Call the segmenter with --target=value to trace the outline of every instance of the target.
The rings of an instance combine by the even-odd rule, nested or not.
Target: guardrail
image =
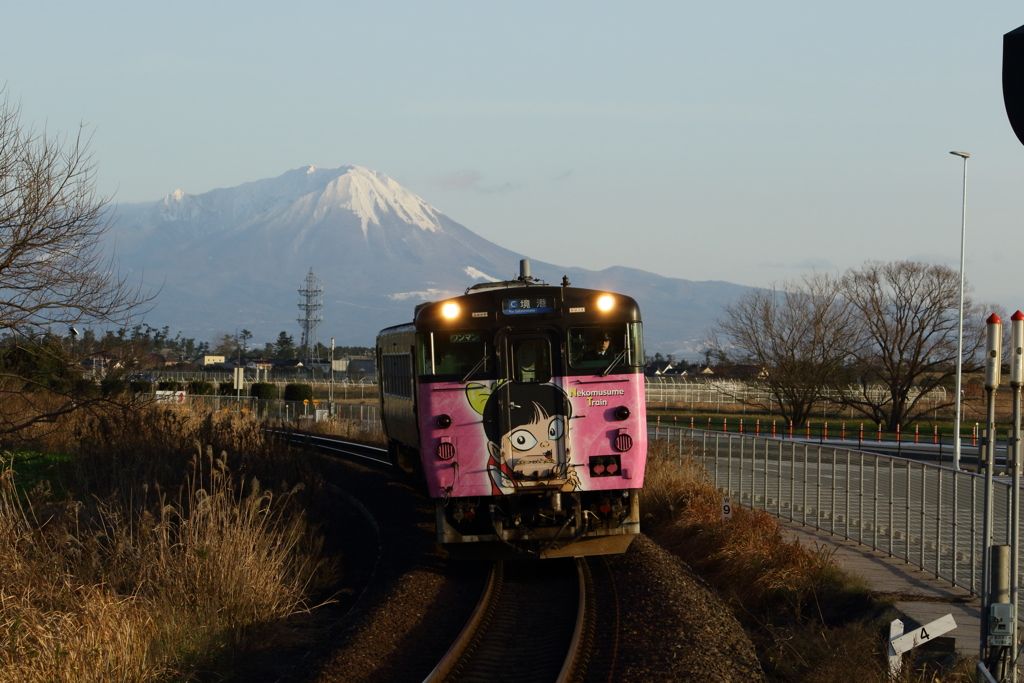
[[[847,538],[902,559],[976,594],[981,590],[983,496],[984,478],[977,474],[907,459],[817,443],[649,425],[649,436],[668,440],[684,452],[692,445],[694,454],[701,460],[718,489],[741,504]],[[994,488],[995,522],[993,532],[994,543],[1009,543],[1009,484],[998,480]]]

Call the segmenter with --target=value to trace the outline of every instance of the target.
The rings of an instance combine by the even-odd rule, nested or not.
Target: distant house
[[[204,366],[221,364],[225,363],[225,356],[221,355],[204,355],[201,360],[201,364]]]
[[[302,361],[295,359],[268,359],[262,362],[270,365],[275,369],[296,369],[306,367]]]
[[[663,360],[661,361],[651,361],[646,364],[644,374],[648,377],[659,377],[669,374],[671,370],[675,368],[675,362]]]
[[[98,354],[86,358],[81,361],[81,365],[95,376],[101,376],[110,370],[119,369],[124,365],[119,357],[108,354]]]
[[[147,368],[159,368],[167,366],[167,360],[164,355],[156,353],[151,353],[142,357],[141,362],[141,366]]]
[[[743,364],[730,364],[726,365],[718,365],[713,368],[713,373],[721,378],[748,381],[759,379],[763,379],[767,377],[767,371],[763,366]]]

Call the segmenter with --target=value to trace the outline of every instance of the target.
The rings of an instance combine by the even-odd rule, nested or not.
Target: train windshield
[[[583,369],[604,370],[614,363],[633,366],[643,365],[643,348],[641,323],[613,323],[600,325],[573,327],[569,329],[569,342],[568,346],[570,365],[574,368]]]
[[[446,330],[418,335],[418,345],[417,362],[420,375],[441,375],[456,376],[460,379],[472,377],[493,372],[494,366],[494,358],[491,334],[485,330],[453,331]]]
[[[551,346],[547,338],[529,338],[527,339],[514,339],[511,344],[513,370],[512,374],[514,381],[522,383],[546,383],[550,381],[552,376],[552,363]]]

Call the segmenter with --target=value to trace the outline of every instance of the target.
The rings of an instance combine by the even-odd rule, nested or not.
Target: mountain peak
[[[392,214],[395,219],[429,232],[443,232],[438,217],[440,213],[421,198],[403,187],[385,174],[357,166],[342,167],[346,170],[329,182],[318,199],[315,214],[321,215],[330,209],[336,207],[352,211],[360,220],[363,233],[367,234],[371,224],[379,227],[385,214]],[[312,165],[306,173],[314,172]]]

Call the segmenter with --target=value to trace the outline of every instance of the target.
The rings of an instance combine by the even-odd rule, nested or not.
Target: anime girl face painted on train
[[[496,496],[522,487],[555,486],[566,492],[579,488],[579,480],[570,462],[570,452],[567,436],[571,414],[571,405],[563,390],[552,384],[505,382],[493,389],[483,409],[483,423],[488,442],[488,458],[487,469],[492,482],[492,491]]]

